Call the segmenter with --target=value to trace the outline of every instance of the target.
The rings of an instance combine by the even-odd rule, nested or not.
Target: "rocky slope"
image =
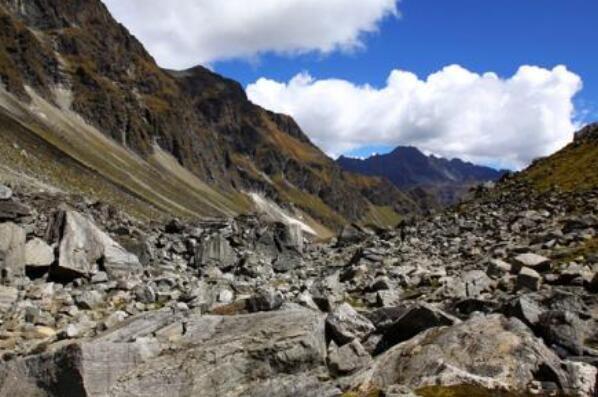
[[[0,396],[131,396],[147,394],[181,396],[501,396],[556,395],[592,397],[597,392],[598,338],[598,186],[572,191],[550,189],[542,192],[527,181],[527,173],[503,179],[495,188],[479,188],[472,200],[430,217],[406,219],[396,229],[366,229],[348,225],[333,242],[311,243],[303,238],[300,228],[254,216],[188,223],[179,221],[144,223],[131,218],[107,204],[60,193],[26,189],[21,186],[0,187],[0,356]]]
[[[243,191],[260,192],[308,220],[334,229],[347,222],[396,222],[395,210],[403,212],[415,209],[412,201],[382,179],[370,179],[360,185],[310,142],[291,118],[268,112],[250,103],[240,85],[200,67],[178,72],[161,70],[140,43],[115,21],[100,0],[71,1],[45,0],[38,1],[2,0],[0,4],[0,107],[4,157],[2,165],[13,171],[30,174],[61,189],[83,193],[99,191],[114,203],[127,202],[134,212],[144,212],[149,202],[159,212],[185,216],[228,216],[250,211],[252,204]],[[94,178],[82,178],[76,183],[63,183],[62,174],[79,175],[84,168]],[[54,167],[42,167],[49,160]]]
[[[476,184],[498,180],[506,171],[500,171],[487,167],[477,165],[457,159],[449,160],[432,155],[427,156],[415,147],[400,147],[387,154],[381,155],[375,155],[366,159],[349,158],[342,156],[336,161],[344,170],[370,176],[385,177],[401,190],[406,191],[412,191],[411,195],[416,197],[426,193],[440,205],[448,205],[456,203],[465,196],[469,189]]]

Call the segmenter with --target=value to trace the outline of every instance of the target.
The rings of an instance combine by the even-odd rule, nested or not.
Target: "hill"
[[[348,222],[396,222],[398,210],[416,208],[411,200],[380,178],[360,185],[314,145],[290,117],[269,112],[249,102],[241,85],[199,66],[185,71],[162,70],[136,38],[114,20],[100,0],[43,0],[32,2],[0,0],[0,104],[5,156],[2,165],[12,172],[23,173],[65,189],[81,192],[103,191],[106,199],[118,205],[129,203],[138,212],[145,212],[150,206],[156,213],[193,217],[226,216],[253,211],[255,207],[247,192],[259,192],[306,221],[334,229]],[[68,175],[78,179],[77,184],[62,179]],[[80,168],[87,170],[86,177],[78,177]],[[29,158],[23,159],[23,146]]]

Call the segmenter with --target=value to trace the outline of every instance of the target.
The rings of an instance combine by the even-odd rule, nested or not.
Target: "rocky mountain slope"
[[[334,241],[310,244],[299,227],[252,216],[200,222],[139,222],[105,203],[19,185],[0,186],[0,396],[133,396],[147,394],[177,396],[457,396],[596,396],[598,373],[598,185],[579,189],[537,189],[530,181],[535,169],[504,179],[494,188],[479,188],[471,200],[432,216],[406,219],[395,229],[345,227]],[[568,148],[551,159],[555,167],[572,156]],[[581,137],[588,150],[596,146],[593,133]]]
[[[386,178],[403,191],[413,191],[416,187],[420,190],[412,192],[416,195],[421,195],[425,191],[442,205],[453,204],[459,201],[467,192],[469,188],[479,183],[498,180],[505,172],[482,166],[477,165],[457,159],[449,160],[432,155],[428,156],[415,147],[408,147],[400,146],[388,154],[380,155],[375,155],[366,159],[351,158],[342,156],[336,161],[344,170],[370,176],[377,176]]]
[[[258,192],[286,207],[307,222],[334,229],[348,222],[394,223],[397,219],[396,211],[405,212],[415,209],[413,202],[382,179],[355,178],[343,171],[310,142],[291,118],[269,112],[250,103],[240,85],[200,67],[178,72],[160,69],[138,41],[113,19],[100,0],[42,1],[1,0],[0,5],[0,106],[3,147],[2,165],[11,172],[24,173],[63,190],[85,194],[92,192],[134,213],[153,217],[157,212],[184,216],[229,216],[251,211],[254,204],[244,192]],[[73,180],[64,184],[63,174]]]

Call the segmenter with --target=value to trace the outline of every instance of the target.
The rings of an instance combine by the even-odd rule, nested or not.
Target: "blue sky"
[[[438,0],[403,0],[400,4],[401,17],[385,17],[378,33],[369,35],[366,40],[367,47],[352,53],[316,54],[289,56],[271,54],[260,57],[259,61],[242,60],[218,62],[213,63],[214,70],[248,85],[263,76],[285,81],[302,71],[307,70],[316,78],[342,78],[356,83],[380,86],[384,83],[390,70],[400,68],[412,71],[421,76],[426,76],[447,65],[456,63],[476,72],[494,71],[505,76],[511,76],[520,65],[527,64],[548,67],[564,64],[583,78],[584,88],[578,99],[598,106],[598,0],[506,0],[497,1],[463,0],[454,1]]]
[[[293,115],[308,134],[330,154],[368,155],[372,152],[390,150],[395,144],[413,144],[427,151],[450,157],[457,156],[491,165],[520,167],[536,156],[549,153],[570,140],[573,126],[598,118],[598,57],[595,52],[598,41],[598,0],[511,0],[491,1],[469,0],[404,0],[395,3],[401,16],[395,18],[389,10],[396,0],[370,0],[378,8],[367,23],[373,22],[377,32],[369,33],[373,26],[355,28],[359,34],[359,44],[346,46],[346,40],[330,48],[316,41],[294,42],[288,49],[274,38],[294,29],[299,32],[293,36],[309,35],[311,30],[333,37],[334,33],[316,24],[325,19],[332,30],[353,17],[349,14],[337,15],[340,8],[322,6],[306,19],[286,14],[282,6],[279,14],[269,13],[254,25],[244,19],[248,13],[259,17],[259,4],[284,4],[279,0],[256,0],[253,9],[247,9],[240,0],[229,0],[227,10],[218,10],[218,2],[214,0],[215,19],[221,14],[232,13],[239,23],[214,31],[198,28],[195,48],[192,37],[185,37],[185,48],[176,39],[178,26],[161,26],[159,31],[152,22],[152,14],[137,15],[137,9],[117,4],[115,0],[105,0],[116,16],[142,40],[162,65],[175,67],[200,62],[248,87],[251,99],[266,107]],[[330,101],[343,101],[331,80],[343,82],[346,94],[362,95],[366,84],[385,98],[390,74],[394,69],[416,74],[422,82],[449,65],[456,65],[472,74],[495,73],[503,86],[492,90],[496,98],[513,97],[507,109],[518,109],[515,97],[523,95],[538,101],[538,105],[531,103],[518,114],[504,115],[486,120],[468,107],[456,107],[449,110],[475,116],[459,120],[480,120],[476,127],[485,138],[508,131],[512,137],[527,135],[518,146],[504,144],[494,152],[482,144],[458,145],[454,141],[472,139],[476,131],[469,131],[461,137],[454,131],[455,118],[432,120],[421,108],[423,104],[403,103],[409,110],[416,105],[419,119],[381,125],[371,122],[371,133],[361,140],[350,134],[365,136],[368,124],[353,132],[327,130],[326,125],[344,125],[341,120],[351,108],[345,103],[328,109]],[[537,81],[535,75],[546,74],[545,80],[560,82],[526,86],[528,91],[512,88],[511,78],[515,78],[521,65],[533,65],[539,69],[526,74],[528,81]],[[196,4],[183,15],[174,15],[179,26],[188,21],[190,29],[183,30],[187,35],[206,11]],[[479,76],[478,88],[465,91],[461,88],[445,98],[454,101],[460,95],[484,96],[488,82]],[[374,106],[370,113],[393,113],[392,102],[381,109],[378,98],[376,105],[356,103],[357,107]],[[325,98],[326,118],[320,116],[322,104],[311,110],[304,103],[315,102],[314,95]],[[147,11],[155,4],[156,16],[164,15],[157,0],[147,0],[144,4]],[[462,81],[463,72],[442,73],[444,80]],[[330,4],[356,6],[356,0],[330,0]],[[302,72],[308,77],[296,85],[291,82]],[[500,124],[504,127],[486,132],[484,125]],[[583,80],[583,88],[580,92],[571,74]],[[555,72],[553,67],[564,64],[569,72]],[[284,18],[295,20],[306,30],[302,31]],[[211,48],[201,40],[206,37],[216,44]],[[334,144],[345,137],[348,141],[336,148]],[[534,152],[526,148],[535,144],[542,147]],[[573,112],[566,109],[571,100],[575,107]],[[429,85],[414,94],[432,90]],[[361,14],[370,11],[361,5]],[[187,54],[183,60],[176,58],[182,53]],[[555,96],[560,89],[568,93]],[[177,0],[181,5],[192,0]],[[273,15],[281,21],[266,19]],[[475,103],[477,98],[471,97],[468,103]],[[199,14],[193,18],[189,16],[193,11]],[[214,48],[229,47],[223,52]],[[323,3],[313,2],[315,9]],[[515,156],[509,155],[514,151],[521,151]],[[171,43],[164,37],[173,37]]]

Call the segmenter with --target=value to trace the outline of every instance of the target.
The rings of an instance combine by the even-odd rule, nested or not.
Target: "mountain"
[[[598,184],[598,122],[586,126],[575,134],[574,141],[558,152],[550,156],[536,160],[527,170],[520,174],[520,178],[528,181],[541,191],[557,188],[567,191],[584,191],[595,189]]]
[[[366,159],[360,159],[341,156],[337,162],[344,170],[370,176],[378,176],[386,178],[403,191],[412,191],[416,196],[420,196],[426,192],[435,198],[441,204],[452,204],[459,200],[469,189],[472,185],[482,182],[498,180],[506,172],[496,170],[489,167],[480,166],[457,159],[449,160],[432,155],[427,156],[415,147],[399,146],[390,153],[382,155],[375,155]]]
[[[344,171],[313,144],[290,117],[269,112],[251,103],[240,84],[199,66],[185,71],[162,70],[136,38],[114,20],[100,0],[38,0],[34,1],[0,0],[0,124],[3,156],[0,162],[6,175],[13,173],[30,176],[40,183],[81,194],[89,194],[147,218],[165,214],[186,217],[230,216],[255,210],[255,202],[248,193],[259,193],[320,230],[335,229],[348,222],[393,224],[398,218],[397,213],[416,210],[414,202],[382,178],[359,178]]]

